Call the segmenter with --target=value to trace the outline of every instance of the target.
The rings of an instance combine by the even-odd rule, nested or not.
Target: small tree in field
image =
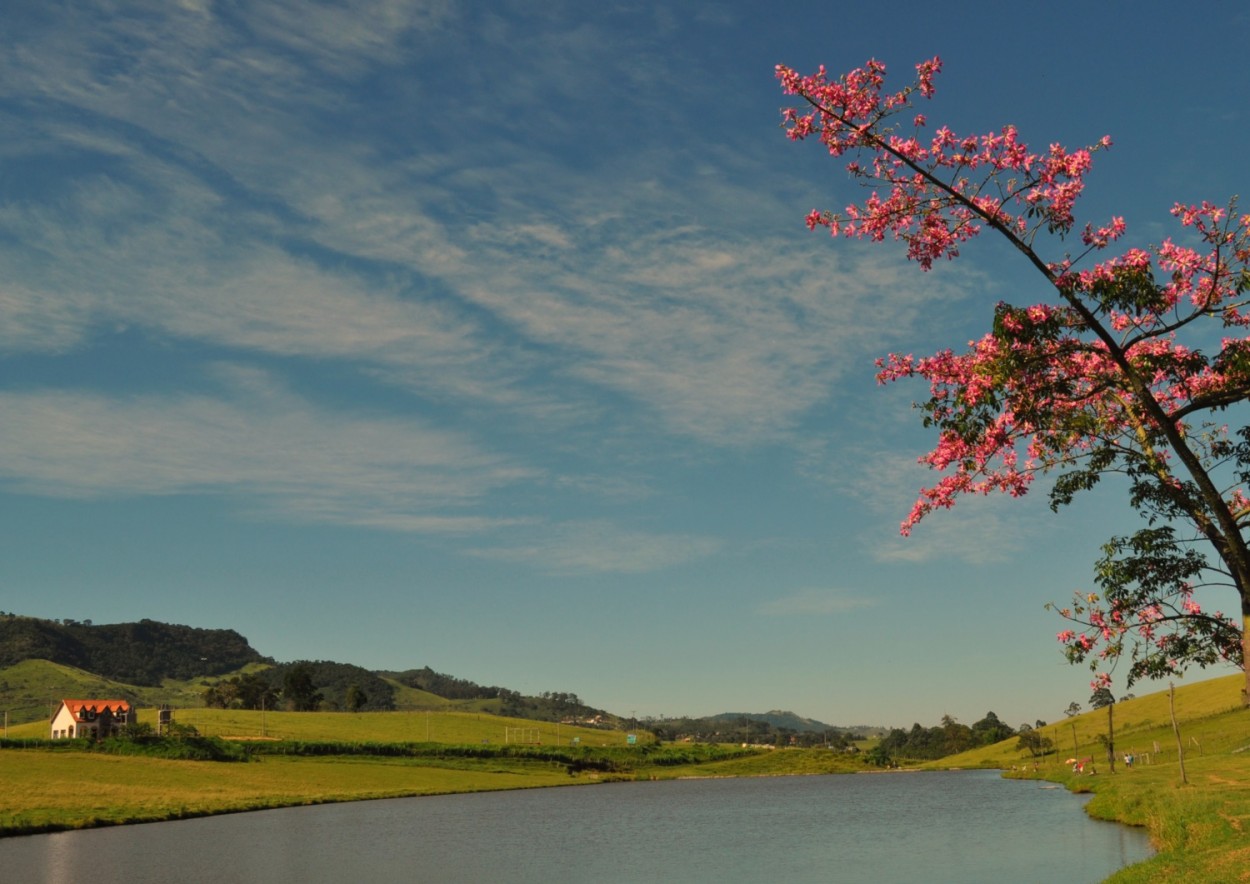
[[[1096,574],[1101,593],[1085,594],[1059,612],[1075,626],[1058,634],[1070,660],[1108,668],[1130,651],[1129,682],[1223,661],[1243,666],[1250,660],[1250,555],[1245,538],[1250,519],[1250,428],[1225,424],[1228,408],[1243,418],[1250,389],[1250,309],[1250,217],[1209,203],[1172,207],[1189,245],[1171,241],[1094,261],[1127,230],[1122,217],[1078,228],[1074,210],[1095,153],[1111,146],[1109,137],[1076,151],[1057,144],[1032,152],[1010,125],[984,135],[958,135],[945,126],[932,130],[913,100],[933,98],[939,58],[919,63],[915,83],[895,93],[884,90],[885,67],[875,60],[834,80],[822,68],[809,77],[778,65],[782,89],[802,102],[783,111],[783,124],[791,140],[817,138],[871,194],[840,212],[813,210],[806,223],[838,236],[901,241],[922,270],[959,255],[961,246],[986,229],[1006,239],[1041,277],[1050,299],[1026,306],[998,303],[990,331],[960,354],[948,349],[928,358],[892,355],[878,362],[881,383],[921,376],[931,385],[923,422],[937,431],[937,445],[920,460],[944,475],[923,491],[901,529],[905,535],[932,510],[952,507],[959,495],[999,492],[1022,496],[1039,473],[1055,474],[1049,502],[1055,510],[1111,473],[1125,477],[1131,505],[1148,523],[1135,535],[1110,540]],[[1241,627],[1224,613],[1203,611],[1192,595],[1202,584],[1232,587],[1241,607]],[[1096,690],[1110,682],[1104,671],[1093,683]]]
[[[1051,739],[1043,736],[1040,732],[1029,725],[1025,724],[1021,726],[1018,732],[1017,751],[1028,751],[1032,757],[1042,756],[1054,750],[1054,745]]]

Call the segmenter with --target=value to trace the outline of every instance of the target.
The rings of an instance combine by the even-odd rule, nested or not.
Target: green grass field
[[[488,714],[456,711],[381,712],[264,712],[248,710],[225,710],[200,707],[174,710],[174,719],[178,724],[194,726],[201,735],[243,740],[273,739],[315,741],[426,742],[461,744],[520,742],[527,743],[536,741],[544,745],[568,745],[575,739],[586,746],[622,746],[627,744],[627,733],[623,732],[501,717]],[[8,727],[9,736],[17,738],[47,738],[49,729],[47,720]],[[140,708],[138,717],[141,723],[156,725],[156,709]],[[640,731],[635,735],[638,742],[644,744],[655,740],[650,733]]]
[[[97,754],[0,749],[0,777],[8,794],[0,814],[0,834],[6,834],[180,818],[225,812],[349,800],[564,785],[588,781],[589,776],[571,777],[562,766],[515,762],[507,766],[492,761],[463,761],[454,766],[432,766],[419,759],[296,758],[268,757],[249,763],[191,762]]]

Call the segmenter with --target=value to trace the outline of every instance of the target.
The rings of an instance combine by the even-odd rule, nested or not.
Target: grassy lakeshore
[[[620,780],[845,773],[868,770],[862,758],[823,750],[752,750],[679,744],[656,745],[646,733],[631,747],[622,732],[572,728],[463,712],[375,713],[266,713],[184,710],[178,720],[237,746],[253,747],[250,762],[194,761],[76,751],[44,741],[27,748],[0,748],[0,778],[8,786],[0,814],[0,836],[340,801],[583,784]],[[1108,730],[1106,710],[1091,711],[1038,729],[1059,751],[1035,759],[1011,740],[915,767],[930,768],[1000,767],[1008,776],[1052,780],[1074,791],[1095,793],[1086,811],[1094,817],[1145,828],[1159,854],[1108,879],[1116,884],[1250,881],[1250,711],[1240,708],[1240,675],[1178,688],[1176,698],[1188,783],[1180,783],[1180,765],[1165,692],[1120,703],[1115,706],[1116,773],[1109,770],[1100,736]],[[526,728],[542,745],[504,746],[505,728]],[[40,738],[47,734],[43,722],[10,728],[10,737]],[[1067,758],[1093,758],[1096,773],[1074,774]],[[1122,765],[1125,751],[1137,756],[1131,770]]]
[[[6,799],[0,807],[0,836],[182,818],[308,804],[395,797],[587,784],[616,780],[651,780],[684,777],[756,776],[843,772],[864,767],[862,762],[841,753],[817,750],[767,750],[685,745],[656,746],[650,734],[638,734],[637,745],[627,745],[626,733],[560,726],[549,724],[459,713],[267,713],[262,738],[258,713],[230,713],[219,710],[188,710],[178,718],[249,752],[249,761],[198,761],[112,753],[43,740],[25,746],[0,748],[0,780],[6,784]],[[541,744],[504,745],[504,727],[532,727]],[[40,739],[46,726],[10,728],[10,737]]]
[[[1085,809],[1093,817],[1145,828],[1158,853],[1150,860],[1127,868],[1107,879],[1114,884],[1143,884],[1147,882],[1250,882],[1250,710],[1240,708],[1240,674],[1176,689],[1176,710],[1182,736],[1187,783],[1182,784],[1176,739],[1171,727],[1166,691],[1115,705],[1116,771],[1110,772],[1105,746],[1096,738],[1107,731],[1107,711],[1097,710],[1044,727],[1041,732],[1056,743],[1058,754],[1036,759],[1017,749],[1015,739],[925,765],[936,768],[983,766],[1003,768],[1008,776],[1043,779],[1063,784],[1072,791],[1095,795]],[[1093,758],[1096,773],[1074,774],[1067,758]],[[1133,766],[1126,769],[1122,756],[1129,751],[1137,757]]]
[[[8,796],[0,813],[0,836],[127,823],[147,822],[278,807],[355,800],[562,785],[588,781],[590,775],[570,776],[564,768],[550,765],[516,765],[511,769],[487,763],[465,763],[457,767],[433,766],[410,759],[271,757],[248,763],[224,763],[78,753],[7,749],[0,752],[0,777],[7,785]]]

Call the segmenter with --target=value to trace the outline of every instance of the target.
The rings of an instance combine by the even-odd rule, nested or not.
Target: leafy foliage
[[[1017,750],[1022,751],[1028,751],[1033,758],[1048,754],[1054,751],[1054,743],[1052,739],[1043,735],[1036,729],[1027,725],[1023,725],[1018,732]]]
[[[277,708],[280,692],[262,672],[250,672],[226,679],[209,686],[202,695],[206,706],[223,709],[236,708],[256,710]]]
[[[318,709],[364,711],[387,711],[395,708],[393,686],[377,674],[356,665],[325,661],[298,661],[278,665],[261,673],[272,688],[280,688],[282,702],[300,711]],[[354,696],[357,705],[352,709],[352,688],[359,692]]]
[[[1206,557],[1192,546],[1181,542],[1170,525],[1142,529],[1130,537],[1115,537],[1103,547],[1104,554],[1096,566],[1096,581],[1102,593],[1076,594],[1074,604],[1058,612],[1083,631],[1065,630],[1058,634],[1070,663],[1089,661],[1094,670],[1127,656],[1130,662],[1126,678],[1130,686],[1140,679],[1158,679],[1191,664],[1205,667],[1221,663],[1243,664],[1243,637],[1235,622],[1221,611],[1205,612],[1193,596],[1211,570]],[[1105,690],[1105,679],[1098,679],[1095,686]]]

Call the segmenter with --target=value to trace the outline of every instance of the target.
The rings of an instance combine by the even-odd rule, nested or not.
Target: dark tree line
[[[901,760],[932,760],[1001,741],[1016,735],[1016,730],[1004,723],[992,711],[971,726],[964,725],[949,715],[943,716],[940,724],[926,729],[917,723],[908,731],[894,727],[874,748],[871,757],[878,763],[883,765]]]
[[[327,661],[296,661],[233,677],[211,685],[203,692],[206,705],[222,708],[267,709],[289,709],[295,711],[389,711],[395,708],[394,687],[376,674],[358,666]]]
[[[584,704],[575,693],[563,692],[542,692],[536,696],[526,696],[513,691],[501,690],[500,695],[501,703],[500,712],[504,715],[547,721],[557,721],[574,720],[584,724],[597,717],[617,720],[603,711]]]
[[[456,700],[495,699],[515,693],[496,686],[483,686],[472,681],[437,672],[427,666],[420,669],[408,670],[401,672],[387,672],[381,673],[404,685],[434,694],[445,699]]]
[[[261,673],[253,672],[225,679],[210,686],[204,691],[203,696],[206,705],[215,708],[238,708],[251,710],[270,709],[277,709],[280,694]]]
[[[742,715],[730,720],[723,716],[668,718],[660,720],[648,719],[643,725],[663,741],[682,741],[714,743],[745,743],[759,745],[810,747],[826,746],[842,750],[852,748],[857,737],[848,732],[830,728],[803,730],[774,724],[764,716],[756,717]]]
[[[617,720],[603,711],[586,705],[574,692],[543,692],[533,697],[503,687],[481,685],[472,681],[437,672],[427,666],[420,669],[380,673],[400,683],[449,700],[498,700],[498,714],[544,721],[560,721],[573,718],[583,721],[596,716]]]

